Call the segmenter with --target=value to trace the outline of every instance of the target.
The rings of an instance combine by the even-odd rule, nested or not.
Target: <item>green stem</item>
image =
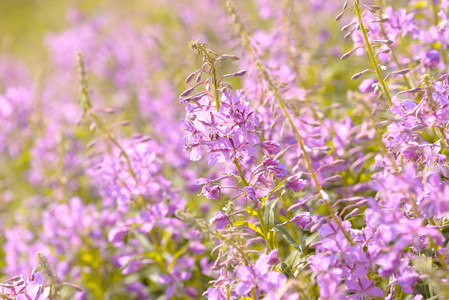
[[[239,246],[239,245],[234,242],[233,241],[222,236],[214,232],[211,232],[213,235],[219,239],[221,239],[227,243],[235,248],[242,256],[243,262],[244,260],[245,265],[249,265],[248,258],[247,260],[246,255],[244,252]]]
[[[165,264],[165,261],[162,256],[162,250],[156,236],[154,232],[154,228],[150,231],[150,235],[157,252],[160,256],[162,261],[159,264],[162,270],[165,274],[169,274],[169,272]]]
[[[393,106],[389,90],[381,74],[370,43],[367,34],[366,29],[363,23],[360,9],[357,0],[354,0],[354,3],[356,12],[359,22],[363,36],[364,41],[370,58],[374,68],[380,84],[381,84],[383,90],[388,100],[390,106]]]
[[[118,148],[125,159],[130,173],[137,184],[137,178],[136,174],[133,169],[129,157],[126,152],[116,139],[111,135],[109,131],[105,128],[103,123],[93,111],[88,91],[88,86],[87,77],[83,60],[82,55],[78,52],[78,59],[79,71],[81,76],[80,80],[81,86],[81,94],[83,98],[82,102],[85,112],[87,112],[95,123],[97,128],[99,128],[116,147]]]
[[[252,298],[255,300],[257,300],[257,299],[254,288],[251,289]]]
[[[219,98],[218,85],[218,80],[216,72],[215,66],[212,66],[212,70],[214,83],[214,90],[216,102],[216,106],[217,112],[219,112],[220,104]]]
[[[261,208],[260,208],[256,210],[256,212],[257,216],[262,229],[263,234],[266,242],[270,249],[271,250],[275,248],[271,242],[268,238],[268,231],[262,216],[261,212]],[[240,165],[237,159],[235,159],[234,162],[235,165],[243,183],[245,187],[249,186],[249,184],[246,179],[244,175]]]
[[[398,59],[392,46],[390,45],[388,45],[389,50],[390,49],[392,56],[392,57],[398,68],[400,68],[399,60]],[[407,74],[402,74],[403,78],[406,84],[408,89],[412,89],[412,87],[408,78]],[[381,30],[382,34],[385,39],[388,39],[388,37],[382,22],[379,23]],[[381,1],[380,0],[376,1],[378,2],[379,7],[382,7]],[[382,17],[382,12],[380,9],[379,13],[379,17]]]
[[[242,180],[245,187],[249,186],[249,184],[246,179],[245,175],[244,175],[240,165],[237,159],[234,159],[234,163],[240,176],[241,180]]]

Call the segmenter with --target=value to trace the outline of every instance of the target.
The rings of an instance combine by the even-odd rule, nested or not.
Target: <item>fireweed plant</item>
[[[72,5],[66,13],[67,30],[46,33],[42,46],[49,52],[44,69],[28,68],[27,63],[7,52],[0,54],[0,192],[1,266],[0,300],[127,299],[293,300],[300,299],[449,299],[449,250],[448,246],[449,186],[448,179],[449,123],[449,1],[379,1],[208,0],[161,0],[150,3],[130,3],[127,8],[105,3],[96,14]]]

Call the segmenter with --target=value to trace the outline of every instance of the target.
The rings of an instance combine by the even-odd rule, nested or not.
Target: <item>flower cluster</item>
[[[273,0],[172,0],[128,3],[126,7],[114,2],[71,3],[66,12],[66,21],[45,32],[40,47],[22,47],[25,39],[5,38],[0,55],[0,234],[0,278],[0,298],[27,300],[153,299],[268,300],[321,299],[449,299],[449,244],[448,227],[449,205],[449,52],[448,1],[411,1],[315,0],[311,1]],[[28,32],[41,32],[40,19],[52,24],[56,8],[34,9],[44,4],[33,2],[33,15],[28,15],[25,2],[19,11],[37,27]],[[31,276],[16,275],[26,273],[35,265]],[[12,53],[29,53],[19,59]],[[11,10],[17,3],[4,6]]]

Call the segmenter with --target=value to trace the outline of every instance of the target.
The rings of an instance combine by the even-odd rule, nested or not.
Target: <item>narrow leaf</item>
[[[151,252],[154,248],[148,239],[142,234],[141,233],[134,230],[133,233],[137,239],[144,250],[148,252]]]
[[[319,236],[319,232],[316,232],[311,235],[305,240],[302,242],[299,248],[301,249],[297,250],[302,254],[303,254],[303,250],[308,246],[314,242]]]
[[[279,198],[267,204],[264,213],[263,218],[269,232],[274,226],[274,211],[276,204],[279,199]]]
[[[249,228],[262,235],[263,236],[264,236],[262,230],[260,228],[253,224],[249,222],[241,221],[236,221],[238,222],[234,222],[233,225],[235,227],[240,227],[244,226]]]
[[[273,227],[273,229],[283,237],[287,242],[290,245],[297,250],[301,252],[303,252],[302,251],[298,244],[294,239],[288,232],[284,227],[278,225]]]
[[[281,271],[288,279],[294,279],[296,278],[290,267],[284,262],[282,262],[277,265],[277,269]]]

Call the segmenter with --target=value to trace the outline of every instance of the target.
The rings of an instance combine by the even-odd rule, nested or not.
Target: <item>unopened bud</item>
[[[355,21],[351,22],[351,23],[346,25],[341,28],[341,31],[345,31],[347,30],[357,22]]]
[[[185,83],[189,83],[193,78],[197,72],[195,72],[191,74],[186,78]]]
[[[343,8],[345,9],[337,16],[335,20],[338,21],[342,18],[345,12],[347,11],[348,7],[345,7],[347,8]]]
[[[200,72],[197,77],[195,82],[197,83],[201,80],[202,72]]]
[[[345,218],[351,217],[356,215],[360,212],[359,208],[356,208],[353,210],[347,215],[346,216]]]
[[[232,75],[236,77],[240,76],[244,76],[242,75],[246,74],[247,70],[241,70],[239,71],[232,74]]]
[[[344,36],[344,39],[349,39],[354,31],[357,29],[354,28]]]
[[[362,47],[360,46],[357,47],[350,51],[344,54],[340,59],[343,59],[341,60],[349,58],[352,54],[354,52],[358,49]]]
[[[185,91],[181,94],[181,97],[183,97],[187,96],[192,93],[195,88],[196,87],[191,87],[193,88],[190,88]]]

